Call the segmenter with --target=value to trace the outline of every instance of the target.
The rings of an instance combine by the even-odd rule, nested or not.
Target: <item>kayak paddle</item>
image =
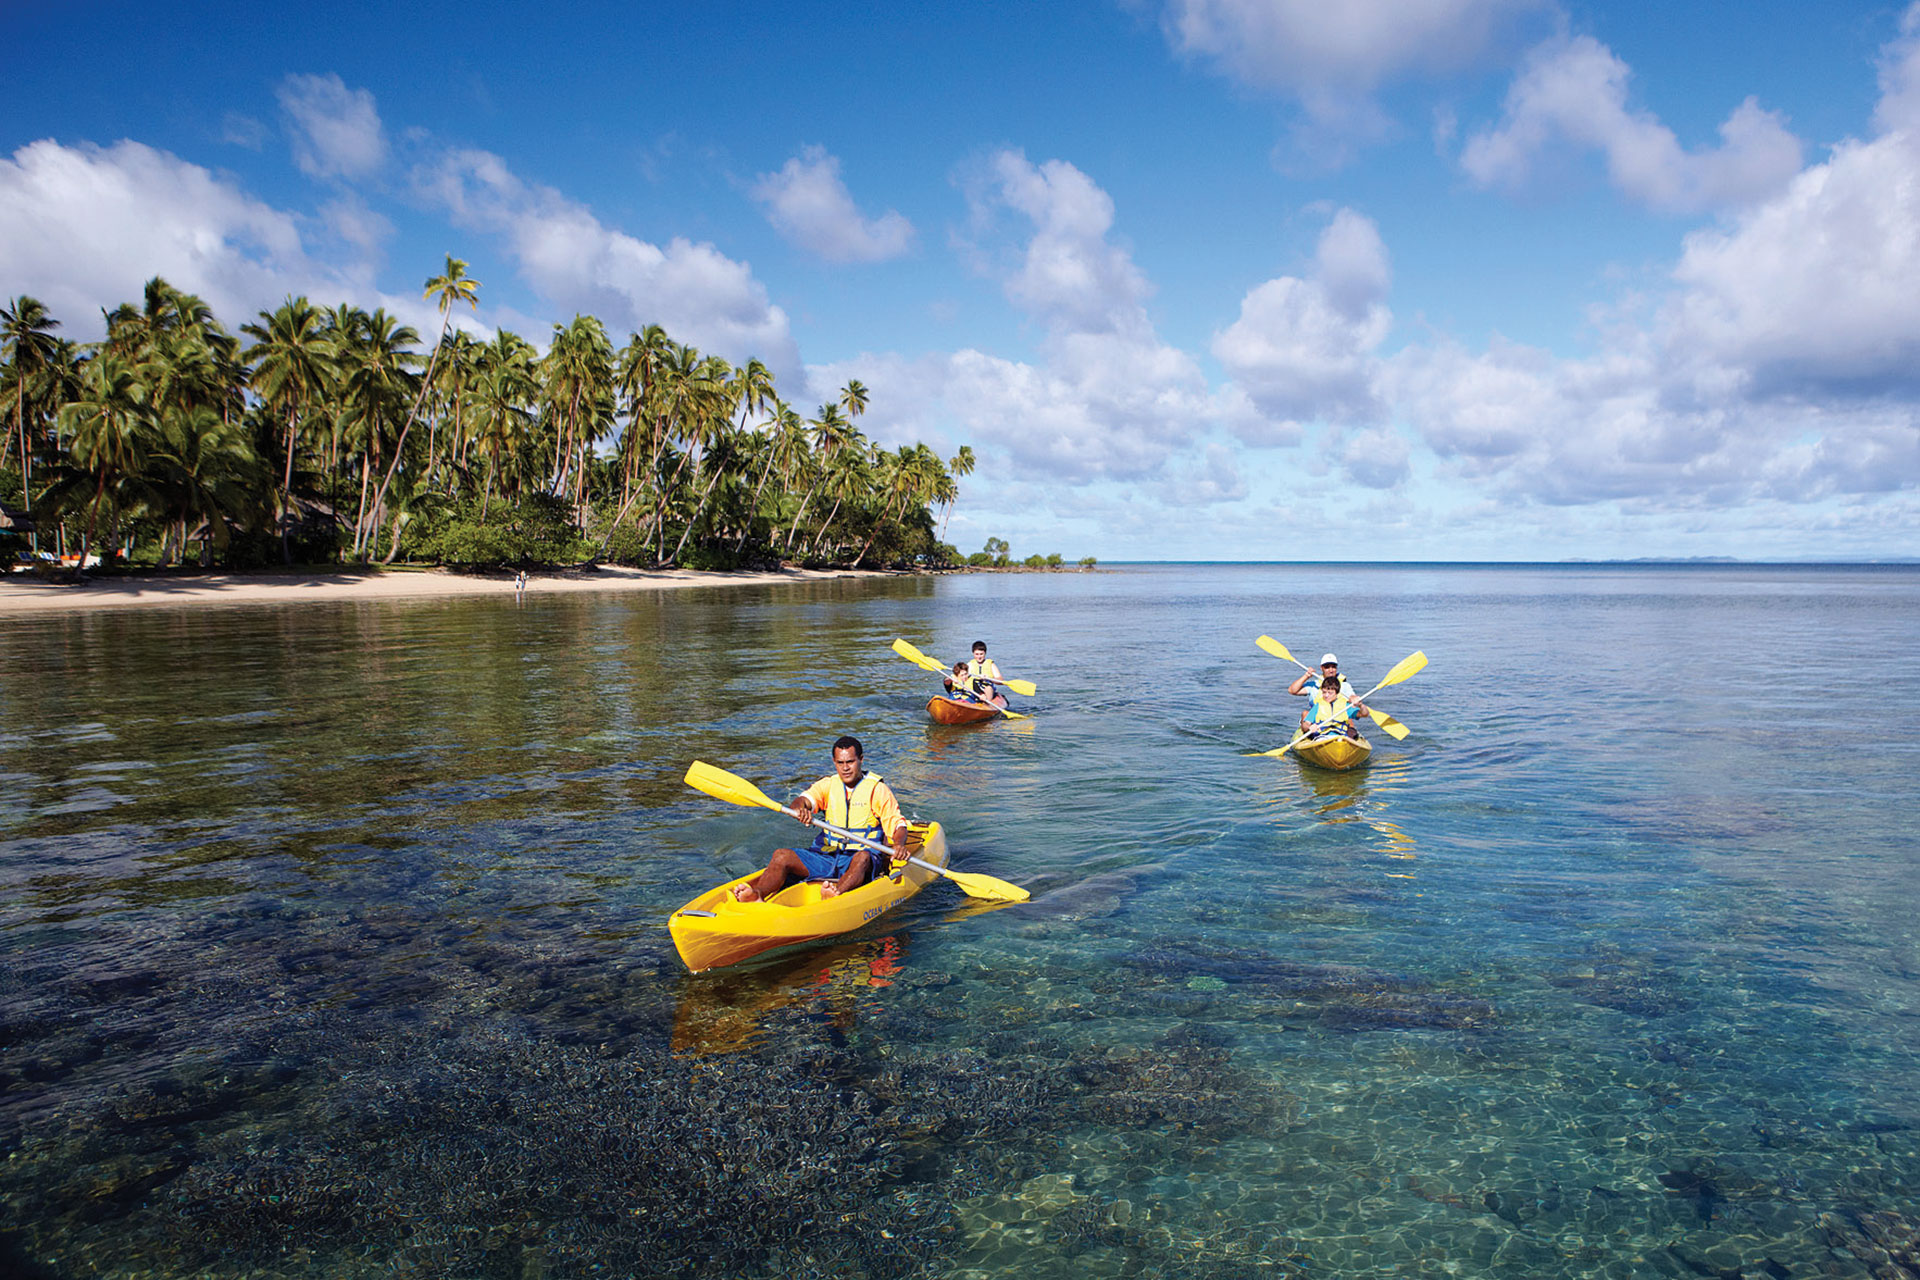
[[[1266,634],[1256,638],[1256,645],[1269,654],[1292,662],[1310,675],[1314,674],[1313,670],[1293,656],[1284,645]],[[1381,729],[1398,740],[1408,737],[1409,730],[1399,721],[1369,706],[1369,715]],[[1398,666],[1378,685],[1369,694],[1386,685],[1407,678],[1427,664],[1423,653],[1417,653],[1401,664],[1411,663],[1416,656],[1421,661],[1411,669],[1396,676]]]
[[[1417,651],[1390,669],[1384,678],[1357,701],[1362,701],[1380,688],[1406,680],[1416,674],[1428,664],[1428,660],[1424,652]]]
[[[1293,747],[1306,739],[1310,735],[1305,731],[1303,731],[1291,741],[1280,748],[1264,752],[1243,753],[1243,755],[1252,756],[1280,757]]]
[[[749,781],[712,765],[696,760],[690,766],[684,779],[687,784],[721,800],[745,807],[765,807],[798,818],[798,812],[774,800]],[[984,874],[955,872],[909,855],[906,861],[954,881],[971,897],[1014,902],[1029,900],[1031,894],[1023,888]],[[892,859],[896,852],[891,847],[830,824],[817,816],[808,824]]]
[[[892,647],[895,652],[926,669],[945,676],[951,674],[950,669],[944,666],[937,660],[931,658],[903,639],[896,639]],[[1017,692],[1030,696],[1037,692],[1037,686],[1030,682],[1022,680],[1018,681],[1003,678],[993,683],[1003,684]],[[1032,718],[988,702],[997,711],[1009,718],[1018,719]]]

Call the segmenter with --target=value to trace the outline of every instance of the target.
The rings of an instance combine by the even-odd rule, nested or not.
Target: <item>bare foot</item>
[[[823,899],[830,898],[837,896],[841,893],[841,890],[836,882],[829,881],[822,884],[821,889],[821,895]]]
[[[760,900],[760,895],[751,882],[745,882],[735,886],[732,891],[734,899],[741,902],[751,902]]]

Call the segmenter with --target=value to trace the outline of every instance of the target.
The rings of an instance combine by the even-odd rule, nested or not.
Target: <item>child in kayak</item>
[[[1324,678],[1301,717],[1300,730],[1314,738],[1336,733],[1356,738],[1360,735],[1351,721],[1371,715],[1366,705],[1350,697],[1341,687],[1341,678],[1335,673]]]
[[[1005,708],[1008,704],[1004,696],[998,693],[994,683],[1005,680],[996,664],[987,657],[987,647],[984,641],[976,640],[971,647],[971,661],[966,664],[966,672],[971,677],[973,690],[977,698],[999,708]]]
[[[950,674],[942,679],[948,696],[956,701],[973,702],[984,702],[977,689],[966,662],[956,662],[953,666]]]
[[[895,863],[907,858],[908,825],[895,797],[879,775],[864,772],[863,745],[855,737],[843,736],[835,742],[832,752],[835,773],[821,779],[792,801],[791,810],[802,825],[810,825],[817,814],[829,823],[868,838],[892,843]],[[737,900],[749,902],[770,897],[797,879],[823,880],[822,896],[831,897],[866,884],[874,875],[875,858],[866,848],[820,830],[808,850],[777,849],[763,872],[733,890]]]

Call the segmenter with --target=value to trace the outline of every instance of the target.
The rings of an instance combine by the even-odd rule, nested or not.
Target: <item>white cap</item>
[[[1333,653],[1325,653],[1321,660],[1321,665],[1338,665],[1338,659]]]

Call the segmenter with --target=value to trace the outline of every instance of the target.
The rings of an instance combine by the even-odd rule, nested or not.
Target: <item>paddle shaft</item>
[[[891,860],[897,852],[890,846],[829,823],[817,817],[808,824],[845,840],[862,846],[873,852],[886,855]],[[941,875],[953,878],[947,870],[908,854],[905,861]]]

